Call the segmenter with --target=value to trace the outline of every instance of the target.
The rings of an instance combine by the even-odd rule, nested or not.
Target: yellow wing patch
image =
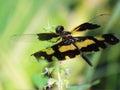
[[[83,47],[87,47],[89,45],[94,44],[96,43],[92,40],[86,39],[86,40],[81,42],[77,42],[75,43],[78,47],[80,49]]]
[[[61,52],[65,52],[71,50],[75,50],[76,49],[73,44],[69,44],[71,45],[66,45],[59,47],[59,51]]]
[[[105,38],[99,36],[95,36],[93,37],[100,41],[105,40]]]
[[[65,59],[68,60],[71,58],[69,56],[65,56]]]
[[[86,40],[81,42],[77,42],[75,43],[78,47],[80,49],[84,47],[87,47],[88,45],[95,44],[95,42],[93,40],[87,39]],[[68,45],[66,45],[59,47],[59,50],[61,53],[64,52],[71,50],[75,50],[77,48],[72,44]]]
[[[48,49],[44,49],[43,52],[45,52],[49,55],[53,54],[55,51],[51,48],[46,48]]]

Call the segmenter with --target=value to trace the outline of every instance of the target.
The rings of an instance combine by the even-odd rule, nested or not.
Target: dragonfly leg
[[[71,43],[76,47],[76,50],[77,48],[79,52],[83,59],[91,66],[92,66],[92,63],[90,61],[82,52],[77,46],[75,43]]]
[[[56,41],[56,44],[60,39],[62,38],[58,38]]]

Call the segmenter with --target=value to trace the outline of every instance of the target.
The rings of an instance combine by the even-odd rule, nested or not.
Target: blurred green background
[[[100,33],[116,33],[119,39],[120,37],[120,0],[0,0],[0,90],[33,90],[34,88],[33,81],[32,83],[32,78],[35,73],[39,72],[40,68],[40,63],[39,63],[29,55],[33,53],[42,49],[46,47],[48,42],[42,42],[42,46],[40,41],[36,40],[27,40],[26,41],[27,37],[22,37],[22,34],[34,34],[42,32],[49,32],[49,28],[52,28],[49,26],[54,26],[61,25],[65,26],[66,29],[69,30],[80,24],[90,20],[91,19],[101,14],[110,14],[110,18],[109,23],[104,23],[105,28],[103,30],[99,30]],[[93,67],[89,67],[84,61],[85,60],[73,60],[69,62],[65,63],[66,66],[71,68],[70,84],[73,84],[67,89],[70,90],[120,90],[120,69],[119,71],[120,65],[120,44],[118,44],[107,48],[107,49],[100,52],[98,52],[89,57],[92,62],[94,66]],[[97,80],[101,81],[97,84],[93,85],[92,81],[93,82]],[[17,39],[12,35],[20,35]]]

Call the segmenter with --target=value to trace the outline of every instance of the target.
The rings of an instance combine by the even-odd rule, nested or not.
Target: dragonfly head
[[[64,27],[62,26],[57,26],[55,30],[56,30],[56,33],[60,34],[64,31]]]

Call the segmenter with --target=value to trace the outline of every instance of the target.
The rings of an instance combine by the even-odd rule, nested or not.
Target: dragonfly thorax
[[[67,37],[63,37],[63,43],[66,45],[68,45],[76,42],[76,40],[71,36],[65,36]]]

